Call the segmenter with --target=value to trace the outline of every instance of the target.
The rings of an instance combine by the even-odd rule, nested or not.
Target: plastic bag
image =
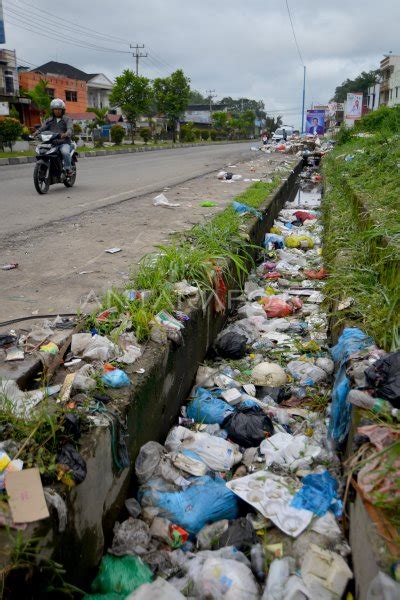
[[[258,540],[257,535],[250,521],[245,516],[230,522],[226,530],[221,532],[221,534],[214,539],[213,548],[216,549],[228,546],[233,546],[239,550],[245,551],[252,547]]]
[[[254,385],[260,386],[279,387],[287,383],[287,376],[285,372],[279,364],[267,362],[262,362],[257,365],[253,368],[251,376],[251,380]]]
[[[284,238],[283,236],[272,233],[268,233],[265,235],[264,242],[264,247],[268,249],[283,249],[284,247]]]
[[[236,212],[243,215],[244,214],[248,214],[248,213],[252,214],[261,220],[262,218],[262,213],[251,207],[245,204],[237,202],[238,201],[233,201],[231,205],[235,212]]]
[[[198,532],[197,536],[197,545],[201,550],[212,549],[221,536],[228,530],[229,526],[229,521],[226,519],[221,520],[205,526]],[[222,544],[225,546],[226,544]]]
[[[245,448],[258,446],[264,440],[267,435],[273,435],[274,429],[271,419],[258,407],[251,406],[247,408],[242,408],[237,412],[227,417],[222,426],[228,433],[229,438],[236,443]]]
[[[307,211],[300,210],[295,212],[294,211],[294,216],[299,220],[303,222],[306,220],[314,220],[317,218],[315,214]]]
[[[68,443],[61,447],[56,459],[56,463],[61,466],[62,470],[72,476],[73,481],[77,484],[81,483],[86,477],[87,469],[85,460],[82,457],[72,444]]]
[[[210,435],[204,432],[193,432],[188,429],[178,425],[171,430],[165,442],[166,448],[170,451],[182,452],[186,450],[189,450],[196,454],[211,469],[217,471],[228,471],[241,460],[242,456],[236,445],[219,437]]]
[[[89,364],[84,364],[76,373],[72,385],[72,389],[75,391],[80,391],[84,392],[89,391],[96,388],[96,382],[93,377],[95,370],[93,366]]]
[[[174,586],[163,578],[159,577],[154,582],[141,585],[140,588],[135,591],[126,598],[126,600],[184,600],[185,597]]]
[[[310,510],[320,517],[324,515],[330,509],[338,519],[341,516],[343,507],[342,501],[338,497],[338,484],[335,478],[333,478],[327,470],[322,473],[312,474],[305,476],[302,480],[303,487],[295,494],[291,504],[296,508],[300,508]]]
[[[350,382],[346,374],[346,365],[351,355],[360,350],[372,346],[374,341],[361,330],[357,328],[345,328],[339,338],[337,345],[331,349],[332,358],[339,366],[335,378],[332,394],[331,417],[329,427],[329,432],[332,438],[339,443],[343,442],[347,434],[351,415],[351,404],[346,402],[347,396],[350,389]]]
[[[314,246],[314,241],[311,237],[304,235],[293,235],[286,236],[285,243],[286,247],[291,248],[299,248],[312,249]]]
[[[246,353],[247,337],[243,335],[238,335],[232,332],[222,332],[217,338],[215,345],[216,352],[223,358],[232,359],[239,359],[245,356]]]
[[[304,468],[311,464],[313,460],[318,457],[321,452],[321,448],[311,444],[310,438],[304,435],[300,435],[294,436],[288,433],[283,432],[279,432],[269,438],[263,441],[260,447],[260,452],[265,455],[266,465],[268,467],[275,465],[295,471],[299,468]]]
[[[103,374],[102,379],[103,383],[108,387],[115,388],[119,388],[127,386],[131,384],[130,380],[126,373],[122,370],[117,368],[113,368],[115,369],[109,370]]]
[[[105,594],[109,594],[113,593],[120,594],[124,597],[145,583],[150,583],[153,577],[151,571],[147,565],[138,557],[129,556],[117,557],[107,554],[102,559],[97,576],[92,583],[91,589],[94,593]]]
[[[313,515],[311,511],[293,508],[290,504],[294,494],[294,492],[288,487],[287,478],[276,475],[268,471],[262,470],[250,475],[240,478],[232,480],[225,485],[241,498],[254,507],[265,517],[269,519],[286,534],[296,538],[311,522]]]
[[[294,311],[292,304],[291,304],[280,298],[274,296],[270,296],[262,299],[261,298],[261,302],[267,315],[269,318],[284,317],[291,315]]]
[[[196,386],[205,387],[214,387],[214,378],[217,373],[217,370],[210,367],[201,365],[198,369],[195,382]]]
[[[326,380],[327,378],[327,372],[312,363],[308,362],[299,361],[293,360],[295,361],[290,361],[287,365],[287,369],[300,385],[305,386],[313,386]]]
[[[205,600],[258,600],[259,597],[257,584],[251,571],[247,566],[237,561],[219,558],[208,558],[201,566],[197,565],[194,560],[189,563],[189,577],[193,581],[196,592],[196,597]]]
[[[162,480],[151,480],[139,489],[139,500],[143,506],[156,506],[159,510],[159,515],[180,526],[190,533],[197,534],[206,524],[223,519],[235,519],[238,515],[238,505],[237,498],[226,486],[224,480],[218,477],[214,479],[208,476],[192,478],[190,486],[180,491],[169,491]]]
[[[120,350],[116,345],[107,338],[96,334],[94,336],[90,333],[77,333],[72,336],[71,345],[71,351],[73,355],[82,357],[83,358],[91,360],[99,360],[105,362],[110,360],[119,356]]]
[[[391,402],[396,408],[400,408],[400,351],[390,353],[378,360],[369,368],[365,372],[367,380],[374,388],[377,396],[381,397]]]
[[[135,464],[135,469],[136,475],[140,483],[144,483],[153,477],[160,477],[167,481],[179,486],[184,486],[189,484],[187,480],[181,476],[180,472],[172,466],[170,459],[166,452],[164,447],[154,441],[150,441],[142,446],[136,459]]]
[[[285,558],[273,560],[269,568],[267,582],[262,598],[262,600],[285,600],[286,596],[284,591],[284,587],[288,580],[290,575],[290,572],[295,569],[295,562],[293,558],[289,557],[285,557]]]
[[[116,556],[133,555],[144,555],[148,550],[151,539],[148,525],[144,521],[130,517],[120,524],[116,523],[114,527],[114,536],[111,548],[110,553]]]
[[[235,409],[233,408],[226,402],[217,397],[216,394],[203,388],[197,388],[195,397],[190,402],[187,406],[186,411],[188,418],[191,418],[198,422],[208,424],[221,424],[229,415],[233,413]]]

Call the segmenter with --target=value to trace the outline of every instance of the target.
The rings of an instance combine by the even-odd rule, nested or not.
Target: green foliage
[[[180,135],[181,141],[187,142],[191,142],[195,141],[195,133],[194,126],[192,122],[189,122],[189,123],[182,125],[180,129]]]
[[[210,136],[210,130],[206,129],[202,130],[200,130],[200,135],[202,140],[206,141],[209,140]]]
[[[228,113],[223,111],[217,111],[213,113],[212,114],[212,123],[214,128],[219,131],[226,129],[228,121]]]
[[[12,105],[9,111],[9,117],[10,117],[19,121],[20,121],[20,116],[18,111],[14,105]]]
[[[134,139],[134,135],[136,126],[136,122],[139,116],[143,115],[150,111],[153,98],[153,94],[150,81],[147,77],[137,76],[131,69],[125,69],[122,74],[116,78],[110,97],[110,105],[120,107],[132,129],[132,142]]]
[[[141,127],[143,128],[140,128],[140,135],[143,140],[146,145],[151,138],[151,132],[150,128],[145,127]]]
[[[353,131],[343,123],[342,124],[335,138],[338,145],[342,145],[347,143],[352,139]]]
[[[109,109],[107,107],[103,108],[89,107],[88,106],[87,111],[95,114],[95,117],[94,122],[96,126],[101,127],[107,123],[107,117],[108,111]]]
[[[47,92],[48,81],[41,79],[37,85],[31,90],[27,91],[23,91],[24,95],[30,98],[32,102],[39,112],[41,119],[50,114],[50,107],[51,99]]]
[[[257,101],[257,100],[245,98],[234,99],[230,97],[225,97],[221,100],[221,104],[226,105],[229,111],[238,114],[245,112],[249,110],[255,113],[258,118],[266,118],[265,107],[264,102],[261,100]]]
[[[164,114],[171,122],[173,129],[173,141],[176,142],[176,134],[177,124],[181,116],[184,112],[189,102],[190,92],[190,79],[185,76],[182,69],[178,69],[168,77],[155,79],[153,84],[154,90],[154,94],[158,112]]]
[[[396,133],[400,133],[400,106],[397,106],[390,108],[385,105],[383,105],[376,110],[371,112],[355,123],[355,131],[374,132],[372,133],[386,131],[392,134]]]
[[[196,90],[192,89],[191,88],[188,100],[189,105],[190,104],[206,104],[208,103],[208,99],[200,92]]]
[[[123,126],[121,125],[115,124],[111,127],[110,131],[111,139],[114,144],[117,145],[121,144],[125,136],[125,130]]]
[[[218,137],[218,133],[217,130],[213,129],[211,129],[209,133],[210,133],[210,137],[212,141],[216,141]]]
[[[3,148],[6,144],[12,151],[12,145],[18,138],[22,134],[23,128],[19,120],[9,117],[0,120],[0,143]]]
[[[346,101],[347,97],[347,93],[354,93],[359,92],[367,95],[369,87],[373,85],[377,80],[378,74],[378,70],[372,70],[368,72],[363,71],[359,76],[352,80],[348,78],[336,87],[334,95],[331,101],[341,103]]]
[[[198,140],[201,139],[202,135],[202,130],[199,128],[194,128],[193,131],[195,138],[196,139]]]

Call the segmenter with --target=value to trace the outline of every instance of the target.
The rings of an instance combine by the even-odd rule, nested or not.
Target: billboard
[[[317,110],[313,109],[311,110],[307,110],[306,121],[306,133],[312,135],[323,135],[325,131],[325,110]]]
[[[363,95],[362,93],[348,93],[346,102],[345,107],[345,120],[348,121],[353,122],[358,119],[360,119],[362,115],[362,111]]]
[[[6,43],[5,42],[5,31],[4,26],[3,9],[2,0],[0,0],[0,44]]]

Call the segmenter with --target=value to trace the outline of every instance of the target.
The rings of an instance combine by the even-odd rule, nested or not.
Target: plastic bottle
[[[251,562],[251,567],[253,572],[259,581],[262,582],[265,580],[265,559],[264,550],[261,544],[257,544],[252,547],[250,552]]]
[[[395,417],[399,413],[398,409],[393,408],[392,404],[386,400],[380,398],[372,397],[369,393],[362,390],[357,389],[353,389],[348,393],[347,400],[350,403],[361,408],[365,409],[370,410],[375,413],[382,414],[390,414]]]

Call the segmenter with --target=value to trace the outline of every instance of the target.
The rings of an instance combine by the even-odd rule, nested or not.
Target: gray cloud
[[[191,77],[193,87],[202,91],[213,87],[219,96],[246,96],[264,100],[267,110],[281,110],[287,123],[299,124],[303,72],[292,35],[284,0],[231,0],[223,2],[185,0],[72,0],[62,3],[51,0],[4,0],[7,47],[14,47],[21,58],[37,65],[52,59],[70,63],[89,72],[103,72],[113,77],[124,68],[134,66],[130,53],[100,52],[73,46],[78,39],[82,45],[93,44],[129,52],[129,42],[146,44],[150,57],[141,61],[141,73],[153,78],[167,74],[179,66]],[[400,54],[397,44],[400,3],[395,0],[381,0],[378,4],[373,0],[317,2],[313,0],[289,0],[297,37],[307,69],[307,103],[325,103],[332,96],[335,86],[346,78],[378,66],[383,53],[389,50]],[[120,40],[107,40],[90,36],[62,20],[57,27],[43,10]],[[44,26],[48,35],[57,37],[57,32],[71,40],[50,40],[41,33]],[[36,30],[27,32],[23,27]]]

